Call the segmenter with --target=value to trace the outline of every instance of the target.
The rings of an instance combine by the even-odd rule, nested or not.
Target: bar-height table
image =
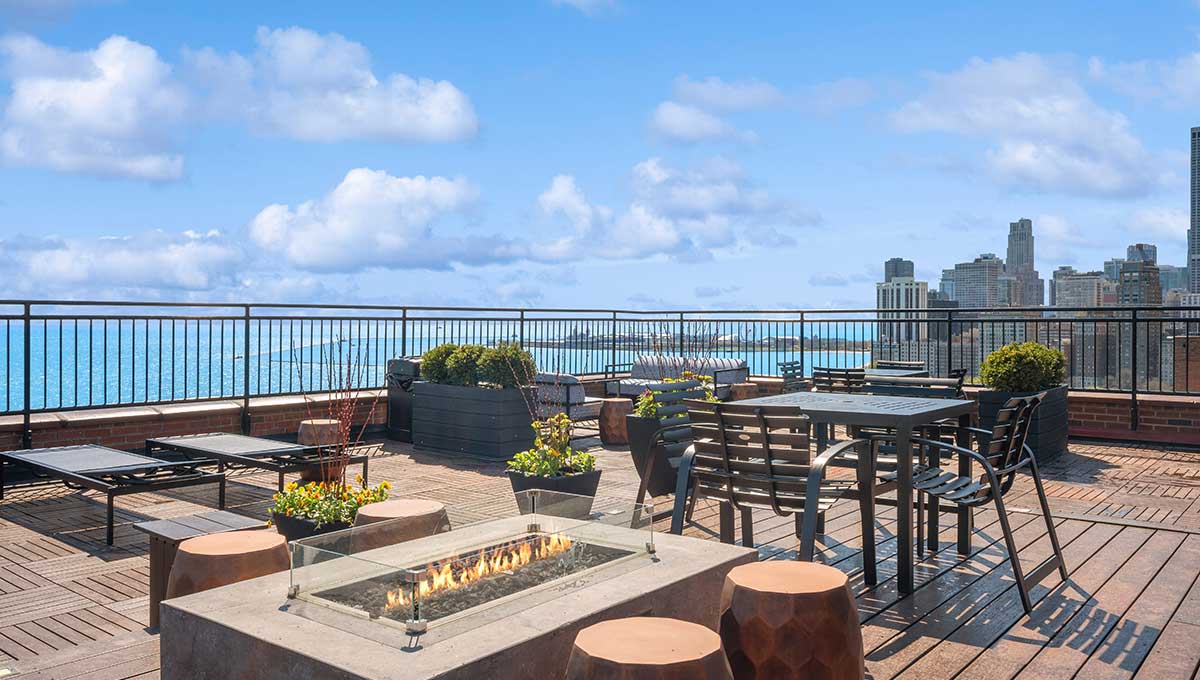
[[[965,400],[889,396],[856,393],[794,392],[741,401],[737,403],[792,406],[809,417],[814,424],[886,427],[896,431],[898,543],[898,580],[900,591],[906,594],[914,591],[913,563],[912,433],[915,428],[943,419],[957,417],[961,426],[969,426],[971,416],[976,410],[975,401]],[[969,552],[973,528],[970,508],[959,508],[958,513],[958,551],[964,554]],[[930,548],[936,550],[938,509],[930,507]],[[971,474],[969,458],[961,457],[959,461],[959,473],[967,477]],[[969,446],[971,442],[957,441],[958,446]]]

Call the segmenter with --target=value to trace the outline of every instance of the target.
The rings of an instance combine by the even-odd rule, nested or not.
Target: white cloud
[[[756,140],[754,133],[741,131],[720,118],[699,108],[670,101],[659,104],[652,114],[649,124],[651,131],[669,141],[692,143],[707,140],[718,140],[722,139],[749,142]]]
[[[783,102],[783,95],[774,85],[760,80],[728,81],[711,76],[702,80],[692,80],[686,75],[681,75],[674,80],[674,97],[680,101],[690,104],[708,111],[723,112],[745,111],[766,108],[778,105]]]
[[[43,297],[49,292],[64,291],[70,294],[82,292],[89,296],[101,297],[103,293],[126,291],[138,293],[204,291],[234,283],[243,263],[242,251],[219,232],[211,231],[206,233],[151,231],[132,236],[89,238],[38,238],[17,236],[0,242],[0,269],[15,290]]]
[[[0,53],[4,72],[11,81],[12,91],[0,122],[0,158],[13,165],[44,167],[64,172],[158,180],[175,180],[183,175],[183,157],[173,151],[172,140],[188,109],[188,95],[153,49],[118,35],[108,38],[92,51],[76,52],[54,48],[28,36],[0,37]]]
[[[986,154],[986,164],[997,180],[1016,189],[1109,197],[1145,196],[1165,179],[1154,158],[1131,131],[1127,117],[1097,105],[1065,66],[1036,54],[1021,53],[1013,57],[988,60],[973,57],[960,71],[928,74],[929,90],[903,106],[893,115],[896,126],[907,132],[939,131],[986,139],[991,145]]]
[[[1186,243],[1187,233],[1190,223],[1190,218],[1187,212],[1182,209],[1158,207],[1139,209],[1132,216],[1131,221],[1139,238],[1144,238],[1146,233],[1155,238],[1173,242]]]
[[[559,7],[571,7],[580,11],[588,15],[594,15],[607,10],[615,9],[618,6],[616,0],[551,0],[553,5]]]
[[[844,78],[838,80],[815,84],[807,88],[799,98],[799,105],[806,111],[823,115],[829,115],[837,112],[862,106],[875,99],[878,94],[876,86],[867,80],[855,78]]]
[[[1172,60],[1143,60],[1131,62],[1106,63],[1102,59],[1094,57],[1088,62],[1088,74],[1092,80],[1104,84],[1119,93],[1141,99],[1160,99],[1172,105],[1183,106],[1200,102],[1200,53],[1191,53]]]
[[[570,175],[558,175],[538,200],[541,210],[550,217],[565,217],[575,228],[575,233],[531,250],[531,258],[549,260],[585,257],[632,259],[663,255],[681,259],[709,258],[718,251],[732,251],[755,246],[775,247],[795,244],[788,230],[818,222],[820,217],[796,209],[769,196],[766,191],[749,183],[738,164],[719,157],[687,170],[670,167],[657,157],[636,164],[631,173],[631,202],[619,213],[589,202]]]
[[[400,142],[448,142],[473,137],[478,131],[478,120],[469,98],[450,82],[395,73],[378,78],[371,68],[369,52],[364,46],[335,33],[322,35],[303,28],[269,29],[262,26],[256,33],[256,50],[249,57],[234,53],[222,55],[209,48],[183,53],[190,78],[208,93],[209,110],[214,116],[244,120],[261,132],[310,141],[365,139]]]
[[[523,246],[494,236],[443,236],[435,233],[434,224],[466,210],[476,201],[478,190],[465,180],[436,177],[394,177],[382,171],[360,168],[349,171],[340,184],[324,197],[292,206],[275,204],[266,207],[249,223],[249,234],[257,245],[282,255],[288,263],[300,269],[316,271],[351,271],[365,267],[445,269],[456,263],[473,265],[510,261],[523,257]]]

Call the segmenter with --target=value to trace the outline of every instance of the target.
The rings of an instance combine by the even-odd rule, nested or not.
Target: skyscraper
[[[1200,127],[1192,127],[1191,132],[1191,187],[1190,198],[1191,204],[1190,227],[1188,233],[1188,245],[1189,291],[1193,293],[1200,293]]]
[[[1005,273],[1015,279],[1014,294],[1008,296],[1007,305],[1012,306],[1041,306],[1044,302],[1044,285],[1035,268],[1035,246],[1032,221],[1026,218],[1022,218],[1010,224],[1010,228],[1005,266]]]
[[[912,276],[901,276],[882,283],[877,283],[877,310],[900,310],[923,309],[928,307],[928,284],[924,281],[916,281]],[[911,322],[892,322],[880,324],[880,334],[882,342],[906,342],[924,340],[927,336],[927,323]],[[881,319],[925,319],[925,313],[909,312],[880,312]]]
[[[1058,304],[1057,297],[1057,290],[1058,282],[1063,278],[1076,274],[1075,268],[1069,265],[1061,265],[1052,273],[1052,278],[1049,283],[1049,305],[1054,306]]]
[[[971,262],[956,264],[954,272],[956,299],[963,308],[988,307],[996,306],[998,298],[998,279],[1004,272],[1004,262],[992,253],[984,253]]]
[[[1104,278],[1110,282],[1119,283],[1121,270],[1126,261],[1124,258],[1114,258],[1105,261],[1103,266]]]
[[[1126,260],[1130,262],[1140,261],[1152,264],[1157,264],[1157,248],[1154,244],[1140,243],[1136,243],[1127,247],[1127,255]]]
[[[913,261],[897,257],[889,259],[885,262],[884,283],[890,282],[894,279],[900,277],[914,278],[914,265]]]
[[[952,301],[957,300],[957,295],[955,281],[955,268],[943,269],[939,285],[939,292],[948,300]]]
[[[1128,262],[1122,267],[1119,291],[1119,303],[1123,305],[1162,305],[1163,299],[1159,270],[1156,265],[1145,262]]]

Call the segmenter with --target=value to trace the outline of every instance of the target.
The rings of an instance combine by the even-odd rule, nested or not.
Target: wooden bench
[[[159,626],[159,605],[165,597],[169,575],[180,543],[190,538],[226,531],[261,528],[265,525],[264,521],[225,511],[218,511],[175,518],[135,523],[134,528],[147,534],[150,540],[149,551],[150,566],[149,622],[151,628]]]

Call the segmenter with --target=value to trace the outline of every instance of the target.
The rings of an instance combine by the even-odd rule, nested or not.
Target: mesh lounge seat
[[[576,376],[564,373],[538,373],[533,380],[537,391],[538,417],[545,417],[559,413],[564,413],[574,422],[592,421],[598,420],[603,399],[586,396],[584,385]]]

